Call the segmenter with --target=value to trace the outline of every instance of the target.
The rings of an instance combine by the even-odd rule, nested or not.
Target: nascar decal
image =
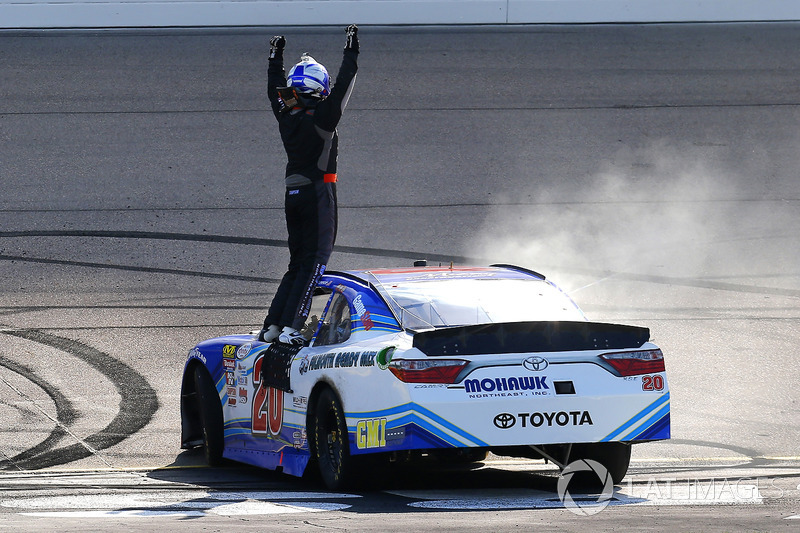
[[[252,343],[246,343],[238,348],[236,351],[236,358],[239,359],[243,359],[247,357],[252,348]]]
[[[669,431],[670,394],[667,392],[601,440],[602,442],[615,441],[625,441],[634,440],[652,432],[648,430],[654,428]]]

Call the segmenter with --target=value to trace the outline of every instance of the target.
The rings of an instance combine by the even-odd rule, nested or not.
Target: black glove
[[[269,59],[273,59],[277,58],[281,60],[286,41],[285,37],[281,35],[282,36],[275,36],[270,39],[270,46]]]
[[[347,50],[359,51],[358,28],[355,24],[351,24],[345,28],[346,36],[346,43],[344,49]]]

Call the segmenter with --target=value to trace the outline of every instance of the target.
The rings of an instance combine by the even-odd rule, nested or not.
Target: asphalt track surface
[[[800,184],[797,159],[800,130],[800,24],[543,26],[459,28],[362,28],[361,68],[353,97],[340,127],[340,231],[330,269],[408,265],[418,257],[446,264],[513,262],[545,273],[570,293],[592,319],[646,325],[666,355],[672,402],[673,440],[637,446],[629,474],[603,512],[584,517],[565,509],[556,495],[556,473],[540,463],[493,458],[478,469],[434,468],[381,480],[378,491],[329,495],[314,482],[243,468],[207,469],[198,452],[179,450],[179,379],[187,352],[199,339],[257,328],[287,262],[282,206],[283,153],[265,97],[266,40],[279,29],[173,31],[0,33],[0,177],[0,528],[41,530],[222,529],[467,530],[588,529],[796,530],[800,513],[800,357]],[[344,35],[339,28],[286,29],[288,60],[307,50],[335,72]]]

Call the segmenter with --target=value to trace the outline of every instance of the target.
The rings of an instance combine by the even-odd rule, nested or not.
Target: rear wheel
[[[207,370],[198,364],[194,371],[195,387],[202,428],[204,450],[207,463],[212,466],[219,466],[222,462],[224,442],[224,423],[221,402],[215,386]]]
[[[355,461],[350,454],[348,432],[343,410],[341,404],[333,390],[327,388],[320,393],[313,416],[313,434],[316,459],[323,482],[330,490],[339,490],[353,485],[355,474]]]
[[[611,477],[614,484],[620,483],[625,476],[629,466],[631,455],[631,445],[626,443],[618,442],[601,442],[599,443],[588,443],[574,444],[570,453],[569,462],[571,462],[582,459],[590,459],[596,461],[605,467]],[[595,478],[595,482],[600,481]]]

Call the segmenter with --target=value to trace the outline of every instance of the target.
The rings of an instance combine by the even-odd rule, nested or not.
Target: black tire
[[[603,442],[599,443],[588,443],[574,444],[570,454],[569,463],[581,459],[590,459],[596,461],[605,467],[611,477],[614,484],[619,484],[627,473],[631,456],[631,445],[626,443],[618,442]],[[595,475],[595,479],[586,479],[587,484],[599,482]]]
[[[198,407],[202,427],[204,451],[207,463],[211,466],[219,466],[223,463],[224,433],[224,422],[221,402],[215,386],[207,370],[199,365],[195,367],[194,376]]]
[[[320,394],[317,401],[312,423],[315,455],[320,474],[325,485],[332,490],[341,490],[352,486],[355,481],[355,461],[350,454],[348,432],[342,406],[335,393],[330,389],[326,388]]]

